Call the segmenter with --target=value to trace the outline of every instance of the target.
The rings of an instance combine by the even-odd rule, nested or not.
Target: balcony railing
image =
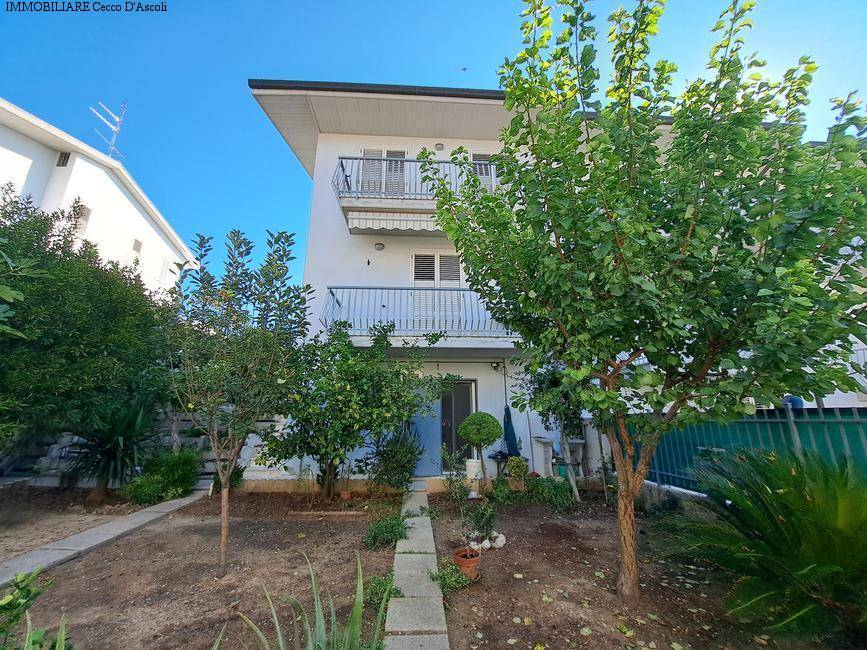
[[[423,180],[421,170],[421,161],[414,159],[357,157],[340,157],[332,181],[335,192],[338,197],[359,198],[386,198],[432,200],[434,196],[433,186]],[[439,175],[443,177],[453,189],[458,190],[466,177],[466,173],[456,165],[448,161],[435,161]],[[485,161],[473,161],[472,164],[474,172],[488,190],[493,190],[497,184],[496,170],[492,163]]]
[[[447,288],[430,288],[362,287],[343,286],[339,287],[328,287],[326,300],[321,319],[327,325],[340,321],[350,322],[350,334],[365,335],[373,325],[391,322],[395,323],[395,335],[420,336],[432,332],[444,332],[449,336],[472,337],[514,337],[503,325],[494,320],[477,294],[469,289]]]

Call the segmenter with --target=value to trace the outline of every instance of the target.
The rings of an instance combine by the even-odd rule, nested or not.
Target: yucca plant
[[[362,642],[363,580],[360,559],[356,552],[357,573],[355,598],[352,609],[345,625],[342,629],[337,620],[335,607],[330,595],[327,602],[328,618],[327,624],[325,610],[311,563],[305,554],[310,574],[314,609],[312,623],[300,601],[292,596],[285,598],[299,616],[292,618],[293,631],[288,640],[294,648],[302,648],[306,650],[380,650],[382,646],[382,629],[391,589],[390,583],[384,593],[378,609],[373,640],[366,644]],[[269,650],[274,647],[284,650],[288,647],[273,601],[264,583],[262,587],[270,611],[275,633],[273,644],[261,629],[247,616],[239,612],[238,615],[252,632],[262,650]],[[225,630],[225,624],[212,648],[219,650]]]
[[[139,400],[134,400],[116,406],[103,420],[98,427],[78,435],[78,440],[70,446],[70,470],[73,474],[96,480],[96,484],[87,500],[98,503],[104,501],[110,484],[124,485],[137,475],[154,448],[153,444],[157,434],[152,427],[155,410],[153,405]]]
[[[673,522],[679,553],[708,561],[739,576],[727,604],[730,615],[738,619],[766,623],[770,628],[823,636],[840,631],[863,639],[867,629],[867,480],[846,458],[834,465],[813,454],[799,456],[756,452],[741,452],[707,460],[698,470],[699,484],[708,497],[698,502],[712,517],[681,517]]]

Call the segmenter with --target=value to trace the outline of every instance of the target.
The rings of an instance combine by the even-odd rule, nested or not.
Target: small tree
[[[618,592],[629,601],[640,595],[633,507],[663,433],[701,420],[735,418],[755,411],[754,403],[769,404],[787,392],[815,396],[858,388],[850,373],[853,341],[867,339],[863,291],[867,220],[867,148],[864,144],[865,119],[852,96],[834,101],[838,117],[824,144],[803,144],[806,95],[816,65],[806,56],[777,82],[762,75],[763,60],[742,51],[752,2],[733,0],[713,29],[721,37],[710,53],[708,78],[695,80],[676,98],[671,91],[674,63],[649,60],[650,36],[656,33],[663,6],[659,0],[638,0],[632,12],[620,8],[609,17],[613,70],[603,103],[598,98],[594,18],[579,0],[560,1],[564,30],[554,37],[552,11],[543,0],[528,0],[521,29],[526,47],[500,69],[511,121],[501,134],[501,151],[493,160],[498,182],[493,192],[476,176],[464,150],[452,154],[464,181],[456,192],[432,162],[425,165],[424,179],[436,186],[438,220],[462,256],[471,287],[481,294],[493,316],[522,337],[531,354],[531,371],[560,360],[576,397],[609,439],[619,485],[618,506],[621,558]]]
[[[259,421],[272,418],[278,413],[284,384],[296,381],[297,344],[307,333],[307,288],[291,284],[288,265],[292,258],[293,237],[285,232],[268,233],[267,252],[262,263],[256,269],[251,260],[253,245],[240,231],[229,232],[223,276],[217,279],[209,269],[210,239],[199,235],[195,249],[198,266],[183,270],[173,296],[178,318],[170,329],[174,367],[172,386],[178,402],[188,411],[196,427],[207,435],[215,460],[221,488],[220,576],[225,575],[229,524],[229,491],[230,479],[248,435],[256,430]]]
[[[475,449],[481,462],[482,476],[482,491],[486,490],[488,479],[486,465],[483,453],[484,448],[493,444],[503,436],[503,429],[500,423],[493,415],[483,412],[476,412],[467,416],[458,428],[458,436],[471,447]]]
[[[303,371],[284,396],[281,412],[288,417],[284,429],[267,437],[264,456],[276,463],[283,463],[294,458],[312,457],[319,467],[322,490],[326,498],[333,498],[338,467],[347,462],[350,454],[364,445],[366,441],[397,430],[418,413],[423,412],[442,391],[442,378],[435,376],[422,377],[422,363],[412,346],[406,346],[409,358],[397,358],[388,354],[389,336],[394,330],[393,324],[371,328],[369,347],[354,346],[349,335],[347,323],[334,323],[324,335],[318,335],[305,345],[301,355]]]

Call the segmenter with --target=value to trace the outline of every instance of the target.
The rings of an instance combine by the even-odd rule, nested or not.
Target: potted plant
[[[493,415],[480,411],[471,414],[464,419],[458,430],[458,436],[476,450],[481,466],[481,487],[480,492],[486,492],[488,480],[486,466],[483,455],[484,448],[490,446],[503,436],[503,429],[499,422]]]
[[[506,468],[510,478],[514,482],[511,486],[513,490],[520,491],[525,491],[525,480],[529,472],[529,468],[527,460],[520,456],[510,456],[506,462]]]
[[[469,579],[474,581],[478,579],[480,575],[479,567],[481,555],[480,548],[473,548],[474,544],[473,539],[476,534],[473,514],[475,510],[462,505],[461,510],[462,529],[465,545],[454,552],[453,556],[453,560],[463,575]]]

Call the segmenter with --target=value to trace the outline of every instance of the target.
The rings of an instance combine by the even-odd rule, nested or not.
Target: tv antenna
[[[122,127],[127,106],[125,102],[121,103],[117,116],[101,102],[97,104],[108,117],[105,116],[99,111],[90,106],[90,111],[108,127],[110,134],[107,138],[98,128],[93,129],[108,146],[108,156],[111,158],[124,158],[123,154],[116,147],[117,140]]]

